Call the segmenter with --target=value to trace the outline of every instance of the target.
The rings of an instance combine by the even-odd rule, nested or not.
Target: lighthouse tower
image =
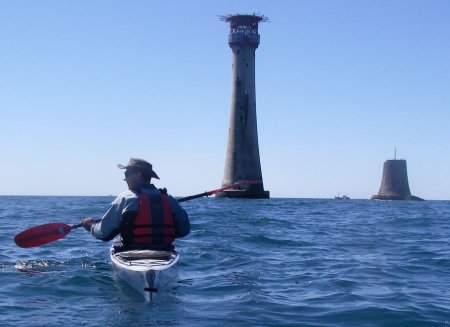
[[[222,186],[227,186],[244,180],[261,181],[257,184],[247,185],[243,188],[238,190],[231,189],[217,193],[215,197],[246,198],[269,198],[269,191],[264,191],[260,160],[257,128],[255,82],[255,52],[260,42],[260,36],[258,32],[258,22],[265,22],[269,19],[261,15],[237,15],[220,16],[221,20],[230,24],[230,30],[228,38],[228,43],[232,51],[232,87],[229,129],[226,156]]]

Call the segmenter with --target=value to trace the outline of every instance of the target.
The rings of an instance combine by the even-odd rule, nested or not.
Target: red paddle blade
[[[30,228],[21,232],[14,237],[14,241],[19,247],[26,248],[34,247],[44,245],[65,237],[72,230],[72,226],[62,223],[50,223]]]

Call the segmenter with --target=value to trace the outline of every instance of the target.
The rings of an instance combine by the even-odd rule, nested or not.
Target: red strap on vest
[[[151,216],[150,203],[149,197],[144,194],[139,195],[140,204],[138,213],[134,221],[134,228],[133,232],[135,239],[133,243],[138,244],[144,244],[151,243],[151,239],[145,236],[152,234],[151,222],[152,220]]]

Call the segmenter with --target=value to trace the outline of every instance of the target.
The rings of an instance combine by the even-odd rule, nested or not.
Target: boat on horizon
[[[347,195],[345,194],[341,196],[335,196],[335,199],[342,200],[348,200],[351,198]]]

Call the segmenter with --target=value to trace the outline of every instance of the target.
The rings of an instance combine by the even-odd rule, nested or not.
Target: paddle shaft
[[[262,182],[260,181],[241,181],[221,188],[201,193],[194,195],[183,197],[177,200],[178,203],[183,202],[203,197],[212,195],[224,190],[230,189],[231,188],[235,188],[239,187],[243,185],[258,184]],[[80,223],[71,226],[71,229],[75,229],[84,226],[82,225],[84,224]],[[93,221],[93,223],[97,223],[101,221],[101,219],[98,219]]]
[[[241,181],[221,188],[198,194],[185,197],[178,199],[178,202],[182,202],[187,201],[198,198],[212,195],[225,190],[232,188],[236,188],[242,186],[242,185],[259,184],[262,182],[260,181]]]

